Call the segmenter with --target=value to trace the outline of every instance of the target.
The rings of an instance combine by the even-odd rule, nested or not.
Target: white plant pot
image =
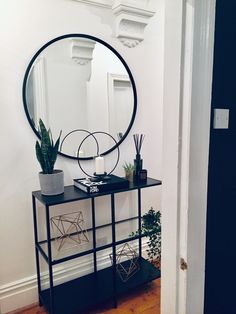
[[[51,195],[56,195],[64,193],[64,172],[61,170],[53,170],[55,171],[51,174],[43,174],[41,171],[39,174],[39,178],[41,190],[41,194],[50,196]]]

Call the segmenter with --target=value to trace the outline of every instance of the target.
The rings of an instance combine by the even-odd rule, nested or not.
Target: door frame
[[[203,313],[204,305],[204,285],[207,195],[208,163],[210,126],[211,93],[212,87],[215,16],[215,8],[216,0],[183,0],[179,1],[165,0],[165,42],[163,116],[163,167],[162,214],[162,273],[161,314],[198,314]],[[182,257],[187,264],[187,270],[182,270],[179,263]]]

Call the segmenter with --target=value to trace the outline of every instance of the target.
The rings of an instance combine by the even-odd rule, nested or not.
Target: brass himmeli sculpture
[[[116,269],[122,281],[124,282],[128,281],[131,276],[132,276],[140,269],[138,259],[139,259],[138,255],[134,249],[127,243],[125,243],[121,248],[117,250],[116,255]],[[113,254],[110,254],[110,258],[113,263]]]
[[[77,245],[80,245],[85,242],[89,242],[88,233],[84,226],[84,220],[82,211],[78,211],[80,212],[75,212],[61,215],[55,216],[51,218],[51,223],[55,239],[57,246],[57,250],[59,251],[63,248],[69,249]]]

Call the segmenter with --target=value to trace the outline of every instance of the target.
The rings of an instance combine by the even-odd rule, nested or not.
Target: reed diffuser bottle
[[[136,153],[136,159],[134,159],[134,180],[138,181],[140,180],[140,176],[142,169],[143,164],[143,160],[141,158],[141,153],[140,155],[142,145],[144,140],[145,135],[144,134],[138,135],[140,134],[134,134],[133,136],[135,145]]]

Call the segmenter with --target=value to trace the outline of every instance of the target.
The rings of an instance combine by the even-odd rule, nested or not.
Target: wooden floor
[[[135,314],[133,313],[142,314],[160,314],[160,278],[151,283],[119,299],[118,306],[116,309],[112,308],[112,304],[106,304],[102,307],[82,313],[77,314]],[[34,306],[27,309],[15,311],[8,314],[45,314],[46,312],[42,307]]]

